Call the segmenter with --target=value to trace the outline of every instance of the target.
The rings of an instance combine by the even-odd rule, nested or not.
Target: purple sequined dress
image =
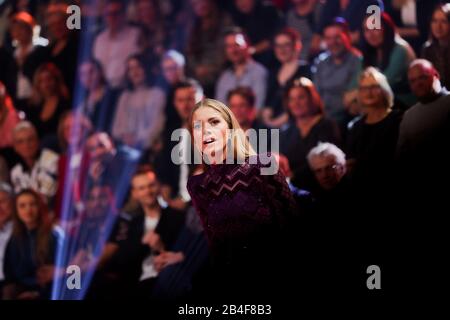
[[[188,189],[195,207],[202,221],[207,236],[216,277],[231,286],[238,281],[241,286],[243,281],[252,282],[258,282],[261,275],[266,278],[273,278],[274,262],[277,258],[275,253],[286,246],[283,239],[291,221],[295,214],[295,204],[285,178],[279,171],[272,175],[261,175],[261,168],[270,166],[261,164],[250,164],[248,160],[243,164],[225,164],[209,166],[205,172],[199,175],[191,177],[188,182]]]

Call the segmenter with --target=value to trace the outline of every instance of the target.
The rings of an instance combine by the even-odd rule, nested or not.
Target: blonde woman
[[[385,75],[373,67],[368,67],[362,74],[359,81],[358,98],[363,110],[363,115],[351,122],[349,126],[346,155],[356,189],[362,192],[364,198],[368,201],[381,203],[381,199],[385,199],[393,177],[395,153],[402,113],[394,107],[394,95]]]
[[[187,186],[194,206],[202,221],[209,244],[213,263],[212,276],[208,281],[208,292],[214,297],[232,292],[234,296],[253,294],[269,295],[278,291],[271,291],[276,280],[280,282],[280,261],[277,256],[287,247],[281,238],[294,215],[293,199],[283,174],[277,170],[269,174],[263,174],[263,169],[269,165],[263,165],[263,158],[252,149],[231,110],[221,102],[211,99],[203,99],[193,110],[189,124],[196,151],[201,155],[203,170],[201,174],[190,177]]]

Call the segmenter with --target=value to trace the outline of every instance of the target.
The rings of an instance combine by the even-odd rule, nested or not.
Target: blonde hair
[[[230,130],[231,128],[231,137],[228,138],[232,141],[234,160],[242,161],[251,156],[256,154],[256,153],[250,144],[243,130],[240,126],[237,120],[231,110],[223,103],[217,100],[205,98],[198,102],[192,111],[188,122],[189,130],[192,138],[193,136],[193,125],[192,127],[193,116],[196,111],[201,108],[210,108],[218,112],[226,122]]]
[[[386,108],[389,109],[393,107],[394,103],[394,96],[393,92],[385,75],[376,68],[374,67],[367,67],[362,73],[360,77],[360,82],[364,79],[370,77],[372,77],[377,83],[380,87],[383,93]]]

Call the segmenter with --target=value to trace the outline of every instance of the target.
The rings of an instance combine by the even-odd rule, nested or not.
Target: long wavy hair
[[[37,235],[37,241],[35,250],[33,253],[38,265],[45,264],[49,256],[49,246],[52,230],[52,225],[50,220],[47,206],[40,195],[35,191],[31,189],[24,189],[15,196],[15,207],[13,217],[13,236],[17,238],[23,246],[26,240],[27,230],[25,225],[19,217],[17,208],[18,200],[21,196],[28,195],[32,196],[36,201],[38,208]]]
[[[441,11],[446,17],[448,22],[450,23],[450,3],[445,3],[447,4],[441,4],[437,5],[433,11],[432,17],[437,11]],[[430,27],[430,32],[429,39],[432,43],[438,43],[438,41],[437,39],[433,34]],[[447,38],[448,42],[449,44],[450,42],[450,33],[449,33]],[[430,26],[432,22],[430,20]]]
[[[396,28],[394,23],[391,17],[387,13],[383,12],[381,15],[381,27],[383,31],[383,42],[381,46],[382,53],[382,57],[381,61],[378,61],[377,56],[377,49],[369,44],[366,39],[364,35],[364,27],[367,18],[364,20],[361,31],[362,36],[361,39],[361,50],[363,54],[363,66],[366,67],[373,66],[383,70],[388,66],[390,59],[392,51],[395,45],[396,32]]]
[[[40,65],[36,71],[33,77],[33,87],[32,94],[30,98],[30,101],[33,106],[37,106],[42,103],[44,99],[41,92],[39,88],[40,82],[40,75],[45,72],[47,72],[51,75],[55,82],[55,90],[58,97],[65,100],[69,99],[69,90],[65,84],[64,79],[61,72],[57,66],[52,63],[45,63]]]
[[[242,161],[249,157],[249,156],[256,155],[256,153],[250,144],[243,130],[240,126],[232,111],[223,103],[217,100],[205,98],[196,104],[196,105],[192,111],[188,123],[189,131],[193,140],[193,116],[198,109],[203,108],[210,108],[218,112],[226,122],[228,126],[228,129],[232,129],[230,139],[232,139],[233,144],[233,152],[234,160]]]

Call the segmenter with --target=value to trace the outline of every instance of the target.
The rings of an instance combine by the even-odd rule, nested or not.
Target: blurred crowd
[[[243,130],[279,129],[279,150],[273,150],[295,196],[305,224],[330,227],[335,223],[357,219],[362,226],[376,216],[377,223],[369,225],[367,232],[392,223],[393,200],[401,210],[428,204],[430,199],[446,198],[433,179],[448,177],[450,125],[450,68],[450,4],[437,0],[185,0],[90,0],[68,1],[46,0],[0,0],[0,290],[4,299],[50,299],[54,280],[65,276],[64,266],[76,264],[93,276],[83,297],[95,299],[180,297],[191,294],[193,284],[208,272],[208,250],[201,224],[191,204],[186,185],[188,177],[202,168],[186,163],[179,165],[172,162],[172,151],[177,144],[172,135],[175,129],[188,128],[191,110],[204,97],[219,99],[231,108]],[[67,28],[67,6],[74,4],[81,8],[81,30]],[[380,7],[380,16],[366,10],[371,4]],[[379,18],[379,28],[373,28],[373,18]]]

